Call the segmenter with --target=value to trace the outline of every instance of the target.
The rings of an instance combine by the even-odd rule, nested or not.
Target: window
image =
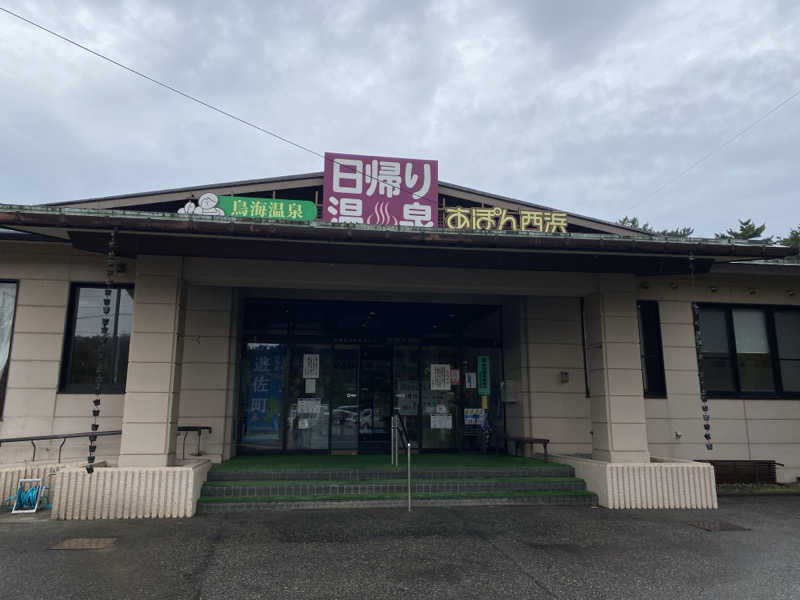
[[[11,342],[15,312],[17,291],[17,284],[14,282],[0,282],[0,417],[2,417],[4,401],[5,391],[7,381]]]
[[[645,397],[666,397],[666,389],[658,303],[654,301],[638,301],[637,306],[639,325],[640,348],[643,384]]]
[[[784,309],[775,309],[774,314],[774,321],[782,389],[786,392],[800,393],[800,310]]]
[[[74,285],[71,292],[68,329],[65,339],[64,358],[62,362],[61,391],[68,393],[94,393],[97,367],[101,351],[103,308],[106,289],[101,285]],[[133,287],[114,286],[109,297],[109,312],[108,339],[102,353],[105,363],[103,393],[123,393],[125,389],[132,316]]]
[[[800,309],[778,307],[710,305],[699,305],[697,316],[701,365],[705,390],[709,396],[748,397],[800,396]]]

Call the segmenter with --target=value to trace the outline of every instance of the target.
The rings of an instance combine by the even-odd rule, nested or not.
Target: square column
[[[175,456],[184,324],[184,288],[182,278],[183,259],[179,257],[139,256],[137,260],[131,340],[122,427],[122,436],[119,461],[119,466],[166,466],[175,464]]]
[[[601,285],[601,290],[585,298],[585,312],[586,338],[589,368],[592,429],[592,459],[614,462],[650,462],[647,437],[636,302],[635,283],[632,277],[624,276],[618,277],[610,276]]]

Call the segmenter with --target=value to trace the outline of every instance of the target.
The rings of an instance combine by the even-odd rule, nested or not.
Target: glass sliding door
[[[425,452],[478,448],[478,424],[486,413],[493,423],[502,423],[502,363],[499,308],[495,306],[427,303],[300,300],[245,298],[243,326],[244,349],[240,365],[241,386],[237,435],[242,452],[299,451],[388,452],[391,432],[391,415],[398,412],[413,446]]]
[[[428,346],[422,348],[421,353],[423,365],[422,376],[422,447],[426,450],[451,450],[457,448],[457,439],[456,430],[459,426],[461,417],[458,394],[460,390],[460,349],[452,346]]]
[[[304,344],[291,347],[287,394],[286,429],[286,450],[329,450],[329,429],[332,369],[333,363],[330,345],[314,344]]]
[[[420,396],[419,345],[412,346],[395,346],[393,360],[394,396],[396,408],[404,424],[413,447],[419,448],[419,429],[420,421],[419,412]]]
[[[359,418],[358,385],[360,350],[359,346],[335,346],[333,352],[333,370],[331,376],[330,394],[331,414],[331,450],[354,451],[358,450],[359,430]]]
[[[495,430],[503,424],[503,411],[501,377],[502,369],[500,349],[491,347],[465,347],[463,352],[462,405],[465,412],[463,440],[461,446],[465,450],[477,450],[481,448],[483,435],[482,426],[486,419]]]
[[[378,347],[362,346],[359,379],[359,451],[366,452],[383,452],[389,450],[390,420],[392,409],[392,352],[390,347]]]
[[[285,344],[255,343],[247,343],[244,363],[246,395],[243,408],[240,412],[240,429],[239,444],[245,451],[268,450],[281,450],[281,425],[282,405],[284,397],[286,357],[288,348]]]

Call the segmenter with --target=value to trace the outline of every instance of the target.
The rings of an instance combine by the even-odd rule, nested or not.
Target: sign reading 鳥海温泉
[[[196,204],[190,200],[185,206],[178,210],[178,214],[187,214],[207,216],[223,216],[310,221],[315,219],[317,215],[315,202],[286,199],[240,197],[236,196],[216,195],[212,193],[205,193],[200,196]]]
[[[325,162],[323,182],[324,203],[323,208],[323,219],[328,222],[379,225],[398,225],[424,227],[438,227],[438,161],[400,158],[325,153]]]

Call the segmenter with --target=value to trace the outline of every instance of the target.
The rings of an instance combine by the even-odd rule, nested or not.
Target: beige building
[[[790,255],[790,248],[712,240],[666,239],[580,215],[566,214],[565,230],[520,231],[520,219],[532,212],[555,221],[565,213],[439,182],[441,223],[457,208],[467,215],[488,208],[518,220],[504,228],[427,228],[244,217],[201,211],[201,196],[294,201],[321,205],[322,173],[43,205],[0,207],[0,393],[0,439],[90,431],[100,349],[104,360],[97,429],[122,433],[97,438],[96,460],[123,467],[173,466],[195,450],[197,436],[190,432],[186,447],[178,426],[209,426],[200,439],[201,455],[217,462],[242,453],[388,451],[388,416],[399,411],[420,451],[471,450],[482,444],[475,425],[484,408],[496,433],[550,439],[550,451],[576,466],[591,488],[614,485],[605,475],[613,465],[658,465],[690,460],[738,461],[743,470],[759,461],[776,461],[778,481],[794,481],[800,473],[800,268],[774,260]],[[86,437],[35,441],[37,462],[87,458]],[[0,464],[31,460],[31,443],[1,443]],[[102,337],[103,299],[109,299],[109,338]],[[115,241],[111,283],[105,273],[112,231]]]

